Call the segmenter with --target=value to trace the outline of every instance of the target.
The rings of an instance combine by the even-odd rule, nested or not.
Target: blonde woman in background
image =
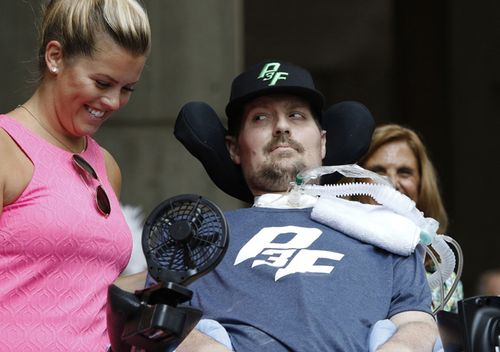
[[[426,217],[432,217],[440,223],[438,233],[446,233],[448,224],[448,217],[442,201],[435,169],[427,154],[426,148],[417,134],[412,130],[395,124],[381,125],[375,129],[370,147],[366,155],[360,160],[359,165],[367,169],[388,177],[396,188],[396,189],[415,201],[417,208],[424,213]],[[463,298],[463,287],[460,281],[453,295],[444,308],[448,311],[457,312],[457,302]],[[441,300],[441,290],[437,287],[433,292],[433,305],[438,306]],[[445,296],[456,277],[454,273],[445,283]],[[426,268],[428,272],[433,272],[432,261],[426,261]]]
[[[14,109],[0,117],[0,282],[0,351],[105,351],[110,344],[106,328],[106,299],[108,286],[116,280],[130,258],[132,239],[118,202],[121,183],[120,169],[112,156],[91,137],[108,118],[127,103],[141,75],[150,47],[150,27],[145,9],[135,0],[54,0],[45,2],[41,25],[38,63],[40,78],[34,94],[25,102],[13,102]]]

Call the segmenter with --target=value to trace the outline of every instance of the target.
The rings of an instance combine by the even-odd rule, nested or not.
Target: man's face
[[[228,137],[227,144],[232,160],[241,167],[248,186],[254,195],[272,192],[286,192],[290,182],[294,180],[297,173],[303,170],[320,166],[325,155],[326,133],[318,127],[307,101],[292,95],[270,95],[257,98],[245,105],[241,125],[239,137]]]

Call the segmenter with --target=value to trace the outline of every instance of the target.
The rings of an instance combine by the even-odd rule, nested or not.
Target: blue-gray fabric
[[[229,248],[222,262],[210,273],[194,282],[190,287],[194,292],[192,305],[203,310],[204,318],[213,319],[222,324],[229,334],[234,350],[238,352],[255,351],[368,351],[368,338],[371,327],[378,321],[405,311],[418,311],[431,312],[431,295],[427,282],[421,256],[417,254],[406,257],[397,256],[352,238],[310,219],[311,209],[291,209],[248,208],[225,213],[229,225],[230,235]]]

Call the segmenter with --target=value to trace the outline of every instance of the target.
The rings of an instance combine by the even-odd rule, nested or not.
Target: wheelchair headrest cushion
[[[175,122],[174,135],[184,146],[187,150],[201,162],[213,182],[223,191],[229,195],[248,203],[253,203],[253,196],[247,186],[242,173],[240,167],[233,163],[225,144],[225,137],[227,132],[217,114],[206,102],[189,102],[182,107]],[[352,101],[344,101],[336,104],[325,110],[323,117],[323,127],[327,132],[326,155],[323,161],[323,165],[338,165],[356,163],[366,152],[370,144],[375,123],[370,112],[363,104]],[[341,176],[334,174],[322,178],[322,183],[335,183]]]
[[[308,101],[317,118],[321,121],[321,115],[324,103],[324,99],[322,94],[316,90],[314,82],[309,72],[301,67],[286,62],[276,61],[268,61],[253,66],[239,75],[233,80],[231,88],[230,100],[226,107],[226,114],[228,118],[228,128],[231,132],[236,119],[240,117],[244,105],[251,100],[263,95],[278,93],[291,94],[299,96]]]

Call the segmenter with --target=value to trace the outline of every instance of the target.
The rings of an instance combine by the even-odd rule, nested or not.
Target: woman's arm
[[[105,149],[101,147],[104,156],[106,168],[108,179],[118,199],[119,199],[120,195],[121,189],[122,178],[120,169],[116,161],[110,153]]]
[[[122,276],[116,279],[114,283],[116,286],[123,290],[133,293],[137,290],[141,290],[144,289],[145,281],[146,281],[147,271],[143,271],[138,273],[126,276]]]

